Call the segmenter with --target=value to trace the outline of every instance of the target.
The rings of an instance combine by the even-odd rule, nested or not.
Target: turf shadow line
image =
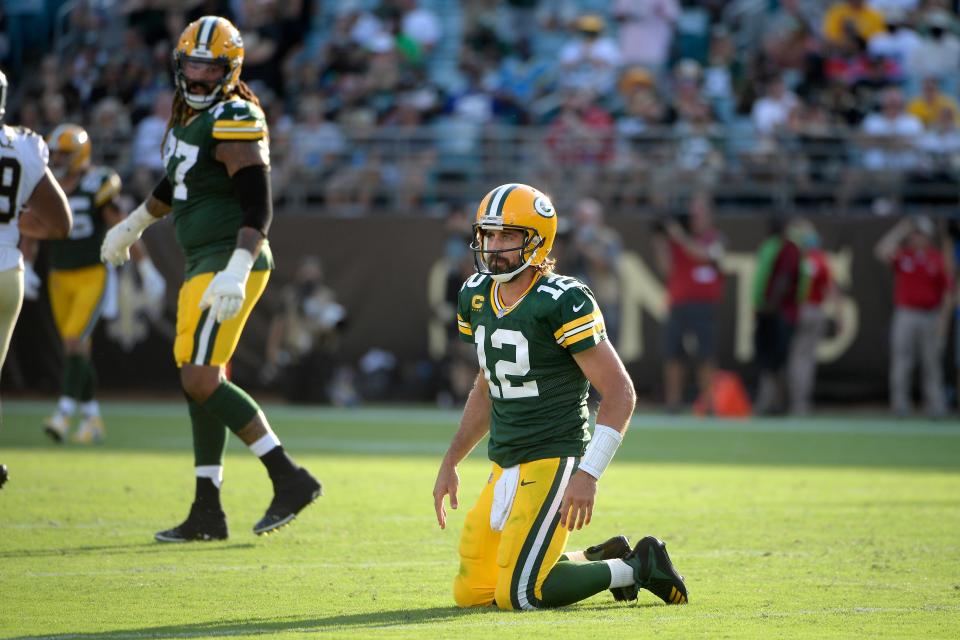
[[[11,558],[15,559],[47,557],[62,557],[95,553],[99,555],[118,555],[165,552],[170,550],[170,545],[162,544],[155,542],[145,542],[126,545],[115,545],[67,547],[43,549],[6,550],[0,552],[0,558]],[[257,547],[256,543],[249,543],[176,545],[179,553],[189,552],[220,551],[231,549],[240,549]]]
[[[402,627],[441,622],[466,616],[487,614],[504,615],[495,608],[475,609],[462,609],[454,607],[435,607],[424,609],[406,609],[368,613],[330,616],[321,618],[261,620],[218,622],[206,622],[185,625],[149,627],[119,630],[110,632],[70,633],[47,635],[26,635],[13,637],[8,640],[137,640],[145,638],[158,639],[176,639],[258,634],[263,635],[290,632],[315,632],[343,627],[352,629]]]

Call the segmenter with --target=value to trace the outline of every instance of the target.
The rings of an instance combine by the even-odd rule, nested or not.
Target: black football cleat
[[[4,464],[0,464],[0,488],[2,488],[6,482],[9,476],[7,466]]]
[[[322,485],[304,468],[300,467],[293,474],[274,482],[274,496],[264,516],[254,525],[253,530],[256,535],[268,535],[290,523],[300,511],[310,504],[318,497],[322,495]]]
[[[628,538],[624,536],[615,536],[602,543],[590,547],[583,551],[585,556],[589,561],[595,561],[626,558],[631,552]],[[624,587],[616,587],[609,589],[616,601],[635,601],[638,596],[638,587],[634,584]]]
[[[198,502],[194,502],[185,521],[176,527],[156,533],[155,540],[164,543],[182,543],[194,541],[203,541],[226,540],[228,536],[226,517],[222,510],[218,507],[211,508]]]
[[[652,592],[668,604],[688,604],[687,590],[683,578],[676,570],[667,553],[665,543],[653,536],[646,536],[637,543],[625,560],[634,567],[635,576],[638,586]]]

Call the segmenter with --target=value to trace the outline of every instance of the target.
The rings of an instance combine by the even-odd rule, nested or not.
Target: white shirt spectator
[[[680,8],[678,0],[615,0],[612,14],[622,20],[619,27],[620,52],[624,63],[628,65],[640,65],[653,69],[659,69],[666,63],[674,33],[674,26],[680,15]]]
[[[621,59],[619,49],[611,38],[601,37],[591,40],[579,37],[567,42],[560,51],[559,60],[564,69],[561,81],[567,88],[588,89],[603,94],[612,89],[616,80],[616,71]]]
[[[312,125],[302,125],[295,127],[292,139],[291,159],[294,166],[309,172],[319,172],[328,168],[334,158],[343,153],[346,147],[346,142],[338,126],[330,121],[323,121]]]
[[[894,117],[889,117],[881,113],[873,113],[866,117],[862,125],[862,131],[867,135],[882,137],[900,137],[906,145],[900,149],[882,149],[872,148],[865,151],[863,159],[865,167],[872,170],[893,169],[909,169],[917,166],[917,156],[914,149],[916,144],[925,131],[920,120],[911,114],[901,113]]]
[[[791,112],[799,103],[797,96],[790,91],[781,91],[779,96],[772,95],[761,98],[754,103],[751,114],[752,121],[758,133],[765,134],[775,133],[777,129],[786,124]]]
[[[871,38],[868,43],[868,52],[872,55],[892,59],[903,66],[907,65],[922,40],[914,30],[906,26],[901,26],[894,32],[882,32]]]
[[[418,7],[403,16],[402,23],[402,32],[423,47],[429,49],[436,45],[442,34],[441,24],[437,16],[431,11],[422,7]]]
[[[156,151],[162,147],[164,137],[167,127],[167,121],[155,114],[150,114],[144,118],[137,124],[132,145],[132,156],[134,166],[140,168],[144,167],[154,171],[160,172],[164,170],[164,164],[162,155]]]
[[[922,38],[907,60],[907,70],[909,74],[918,77],[928,77],[932,76],[942,79],[957,73],[960,69],[960,40],[954,34],[944,32],[940,38],[927,37]]]

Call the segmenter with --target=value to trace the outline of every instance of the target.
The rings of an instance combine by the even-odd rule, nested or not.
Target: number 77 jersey
[[[606,339],[603,317],[589,288],[577,279],[556,275],[537,275],[529,288],[512,307],[505,307],[501,301],[500,286],[488,276],[477,274],[466,280],[459,293],[457,321],[460,339],[475,345],[480,366],[489,385],[492,408],[488,453],[491,460],[504,467],[543,458],[581,456],[589,437],[587,399],[590,385],[572,355],[595,346]]]
[[[234,187],[225,165],[215,158],[217,144],[242,141],[259,144],[261,156],[269,166],[267,126],[262,111],[253,103],[238,98],[224,101],[171,128],[164,141],[163,160],[166,174],[172,186],[172,211],[177,241],[183,250],[186,261],[186,279],[201,273],[223,270],[234,248],[243,217],[241,205],[234,193]],[[272,268],[272,257],[265,241],[253,270]]]

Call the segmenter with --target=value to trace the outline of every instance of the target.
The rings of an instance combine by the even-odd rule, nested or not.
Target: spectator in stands
[[[952,285],[942,253],[934,244],[934,226],[930,218],[922,217],[904,218],[886,233],[875,246],[876,258],[894,269],[894,309],[890,338],[890,404],[892,412],[899,418],[910,415],[913,373],[918,356],[921,364],[922,383],[926,415],[933,419],[942,418],[946,413],[941,357],[951,310],[950,299]]]
[[[724,239],[713,223],[712,200],[708,194],[701,192],[691,197],[686,227],[675,220],[668,220],[654,237],[654,249],[658,267],[666,282],[669,309],[664,331],[664,383],[666,408],[671,414],[679,411],[682,405],[685,373],[684,360],[687,356],[696,364],[698,397],[710,388],[716,366],[717,326],[719,306],[723,296],[723,278],[720,265],[724,254]],[[694,338],[696,344],[695,353],[688,353],[689,338]]]
[[[293,180],[306,183],[325,180],[337,167],[339,162],[346,151],[346,140],[338,125],[327,117],[325,102],[321,96],[316,94],[303,97],[299,103],[297,123],[294,133],[290,142],[291,148],[287,159]]]
[[[767,84],[764,96],[754,103],[751,116],[755,128],[760,135],[773,135],[786,128],[791,113],[799,104],[797,96],[786,88],[782,78],[778,76],[771,79]]]
[[[955,93],[958,87],[956,77],[960,69],[960,39],[951,30],[954,21],[945,10],[936,10],[925,14],[924,21],[927,30],[907,61],[907,71],[910,77],[917,81],[929,77],[937,78],[948,93]],[[915,83],[912,88],[916,91]]]
[[[798,292],[800,284],[801,253],[799,247],[789,236],[788,227],[783,219],[775,217],[770,220],[768,236],[758,249],[756,270],[753,285],[753,295],[755,314],[754,355],[759,371],[758,387],[753,412],[757,415],[768,415],[784,411],[784,370],[787,363],[798,315]]]
[[[680,3],[676,0],[614,0],[611,13],[619,26],[618,33],[621,62],[626,65],[639,65],[657,74],[666,67],[676,24],[680,16]]]
[[[938,79],[934,76],[929,76],[923,79],[922,93],[911,101],[907,108],[907,112],[919,119],[925,127],[930,128],[939,120],[942,110],[946,109],[950,111],[955,119],[960,117],[960,110],[955,99],[940,90]]]
[[[939,117],[930,126],[920,139],[917,145],[922,154],[921,168],[924,175],[937,181],[955,185],[957,178],[957,173],[960,169],[960,123],[958,119],[956,110],[944,105],[940,110]],[[953,203],[955,196],[954,190],[950,189]]]
[[[614,88],[621,59],[619,48],[613,39],[604,35],[605,21],[601,16],[594,14],[587,14],[579,17],[574,23],[575,33],[559,51],[559,62],[562,69],[561,86],[565,88],[591,91],[601,96],[607,95]]]
[[[736,99],[734,86],[735,78],[735,47],[730,34],[725,27],[715,27],[712,33],[708,63],[704,70],[703,93],[704,98],[709,102],[719,121],[725,124],[731,123],[735,116]]]
[[[436,14],[416,0],[399,0],[398,5],[402,13],[401,24],[402,33],[416,43],[423,55],[428,57],[442,37],[442,25]]]
[[[138,198],[144,197],[151,192],[164,172],[163,156],[159,152],[163,144],[168,122],[171,114],[172,94],[166,91],[157,94],[153,104],[153,110],[150,115],[142,119],[136,126],[132,147],[133,174],[131,187]]]
[[[619,266],[622,253],[622,242],[619,234],[615,230],[604,224],[603,207],[598,200],[591,198],[582,198],[577,204],[575,210],[575,224],[565,258],[565,264],[570,273],[586,282],[594,293],[597,301],[603,310],[606,329],[612,340],[616,342],[619,336],[620,318],[620,291]]]
[[[911,59],[920,42],[920,38],[916,31],[911,26],[904,12],[894,10],[885,13],[886,31],[877,34],[867,43],[868,51],[871,55],[892,60],[902,69],[907,70]]]
[[[842,212],[847,209],[852,198],[865,186],[870,186],[872,195],[884,197],[873,202],[877,213],[886,212],[901,196],[901,188],[905,172],[916,168],[920,164],[916,146],[923,133],[923,124],[914,116],[905,112],[902,92],[895,88],[887,88],[881,95],[882,110],[878,113],[872,113],[863,121],[861,143],[863,147],[862,166],[850,168],[838,196],[838,207]]]
[[[113,167],[124,176],[130,164],[130,139],[132,128],[129,116],[121,101],[112,97],[107,97],[98,102],[91,111],[90,121],[93,126],[89,128],[96,132],[96,139],[93,148],[93,164]]]
[[[818,346],[827,333],[828,320],[832,315],[837,322],[838,289],[831,270],[826,252],[820,247],[820,236],[808,220],[800,219],[792,223],[795,236],[803,254],[801,266],[801,288],[799,294],[801,301],[795,334],[792,341],[787,368],[791,415],[800,416],[808,415],[811,411],[815,380]]]
[[[533,54],[532,43],[525,38],[517,41],[511,53],[502,60],[496,73],[494,82],[496,101],[496,110],[500,120],[504,119],[516,124],[527,124],[545,109],[537,103],[549,92],[556,80],[555,70],[548,61],[535,58]]]
[[[823,27],[823,33],[829,44],[836,46],[843,46],[849,39],[858,39],[864,41],[868,41],[874,36],[885,30],[885,20],[883,14],[873,8],[864,0],[839,0],[832,5],[824,16]]]
[[[558,191],[565,190],[573,194],[591,192],[591,185],[597,178],[600,169],[610,163],[614,156],[614,129],[612,116],[594,101],[592,94],[586,91],[568,91],[565,95],[561,112],[551,124],[546,135],[545,169],[554,174],[548,182],[558,186]]]

